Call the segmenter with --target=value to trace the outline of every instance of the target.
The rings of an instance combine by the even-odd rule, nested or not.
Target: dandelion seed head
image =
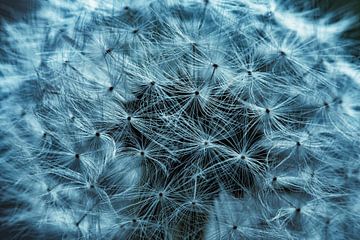
[[[274,0],[189,0],[143,1],[139,0],[63,1],[50,0],[41,4],[33,15],[19,22],[3,23],[0,83],[0,182],[4,186],[0,199],[2,205],[1,232],[11,233],[14,238],[125,239],[313,239],[354,239],[359,229],[358,203],[359,163],[359,76],[358,61],[347,52],[352,45],[342,35],[357,19],[339,11],[323,15],[308,2],[285,2]]]

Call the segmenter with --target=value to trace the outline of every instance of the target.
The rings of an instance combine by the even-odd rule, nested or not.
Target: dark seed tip
[[[106,50],[105,54],[107,54],[111,53],[113,49],[110,48]]]

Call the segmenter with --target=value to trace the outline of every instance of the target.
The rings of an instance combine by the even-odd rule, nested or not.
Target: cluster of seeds
[[[89,12],[72,24],[64,25],[33,41],[42,46],[35,56],[41,58],[30,73],[17,70],[18,76],[24,80],[16,90],[4,91],[1,104],[0,156],[2,192],[1,196],[3,230],[14,238],[39,239],[204,239],[215,240],[240,239],[355,239],[360,230],[359,174],[360,86],[360,72],[346,54],[346,42],[339,38],[352,19],[335,22],[330,19],[312,19],[312,12],[304,9],[300,12],[274,1],[236,0],[189,0],[179,1],[137,1]]]

